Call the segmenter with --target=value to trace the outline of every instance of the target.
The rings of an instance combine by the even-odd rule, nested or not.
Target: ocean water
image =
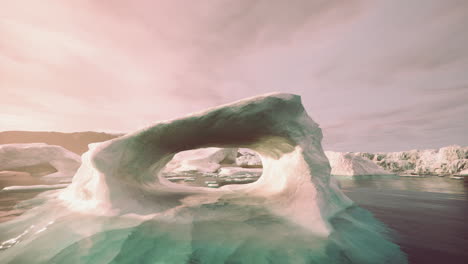
[[[15,192],[0,192],[0,223],[13,219],[23,213],[27,210],[32,206],[24,204],[23,206],[18,206],[18,203],[33,198],[42,191],[17,191]],[[28,173],[21,172],[5,171],[0,171],[0,190],[5,187],[12,186],[30,185],[53,184],[60,183],[58,182],[49,182],[42,180],[37,176],[32,176]]]
[[[217,202],[188,210],[174,221],[149,220],[137,223],[127,220],[68,214],[54,219],[63,219],[55,222],[45,219],[51,215],[61,215],[60,205],[47,207],[43,212],[36,212],[34,217],[44,217],[45,226],[29,232],[42,235],[33,243],[22,245],[21,239],[28,241],[26,236],[18,240],[19,244],[2,252],[8,254],[24,246],[26,254],[12,258],[12,263],[28,263],[32,260],[41,260],[40,255],[44,257],[44,263],[160,263],[218,263],[375,263],[370,255],[376,253],[362,248],[386,251],[395,244],[383,242],[380,246],[374,245],[372,237],[384,231],[406,253],[410,263],[420,264],[443,263],[468,263],[468,228],[466,222],[468,211],[468,181],[436,177],[374,177],[337,178],[344,192],[361,207],[351,207],[330,221],[337,232],[327,242],[309,235],[301,229],[257,208]],[[35,193],[12,193],[3,195],[9,206],[0,207],[9,218],[3,220],[12,220],[8,210],[16,210],[12,203],[31,198]],[[58,236],[65,243],[72,240],[78,241],[51,253]],[[35,220],[26,218],[23,230],[28,230],[26,222]],[[391,229],[390,231],[373,218],[378,219]],[[78,234],[72,231],[88,232],[93,235]],[[398,259],[380,263],[399,263]],[[51,252],[50,256],[45,256],[44,252]],[[77,240],[75,236],[84,236]],[[52,207],[56,212],[49,212]],[[361,227],[360,222],[367,224]]]
[[[408,256],[409,263],[416,264],[438,264],[445,263],[449,264],[468,263],[468,177],[463,180],[458,180],[445,177],[428,176],[424,177],[365,177],[349,178],[337,177],[346,195],[362,207],[369,210],[374,216],[396,232],[396,242]]]

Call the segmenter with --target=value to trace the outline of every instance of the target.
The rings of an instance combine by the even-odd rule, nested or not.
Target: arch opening
[[[297,96],[279,94],[270,96],[262,96],[219,107],[178,119],[160,122],[152,126],[100,144],[91,145],[89,153],[83,155],[83,164],[70,186],[59,196],[75,210],[98,211],[99,214],[147,214],[158,213],[184,206],[201,205],[203,201],[228,200],[234,203],[240,202],[266,208],[277,215],[284,217],[321,235],[329,235],[330,229],[327,219],[343,208],[350,205],[350,201],[334,186],[328,180],[330,168],[320,144],[322,135],[319,126],[308,117]],[[255,182],[247,184],[229,184],[216,188],[185,186],[169,181],[160,173],[176,154],[182,151],[206,147],[231,148],[248,148],[260,154],[264,173]]]
[[[160,176],[174,183],[196,187],[200,187],[219,188],[226,185],[239,184],[246,184],[255,182],[260,178],[263,168],[261,159],[259,154],[253,150],[248,148],[222,148],[210,147],[184,151],[177,153],[165,166],[161,171]]]
[[[146,181],[144,190],[150,193],[155,191],[159,194],[176,192],[185,193],[215,192],[219,190],[220,192],[245,191],[249,192],[256,188],[269,189],[282,189],[287,182],[293,179],[289,173],[280,173],[285,162],[282,157],[296,150],[296,144],[287,138],[276,136],[263,136],[253,143],[238,141],[227,141],[220,144],[196,144],[194,149],[185,150],[175,153],[160,153],[158,159],[136,178]],[[211,176],[212,179],[202,180],[197,180],[197,176]],[[262,177],[265,170],[276,173],[269,173],[267,177]],[[210,162],[208,156],[214,157],[217,162]]]

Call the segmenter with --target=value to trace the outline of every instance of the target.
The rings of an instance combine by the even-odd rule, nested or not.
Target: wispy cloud
[[[13,0],[4,2],[0,11],[0,87],[2,95],[1,130],[58,130],[62,131],[95,130],[129,131],[154,122],[256,94],[274,91],[300,93],[309,114],[324,127],[326,148],[341,150],[394,150],[415,147],[429,147],[455,143],[468,145],[466,118],[468,111],[466,106],[468,81],[468,36],[464,33],[468,24],[468,4],[462,1],[439,1],[435,0],[395,1],[265,0],[177,1],[128,1],[124,0],[88,1],[31,1]]]

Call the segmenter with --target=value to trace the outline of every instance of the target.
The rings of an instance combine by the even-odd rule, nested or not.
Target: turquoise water
[[[189,224],[183,224],[177,221],[148,220],[128,228],[119,228],[124,225],[118,219],[92,218],[84,216],[69,215],[56,222],[44,232],[31,241],[27,238],[3,252],[0,257],[8,263],[337,263],[405,263],[404,256],[398,256],[398,247],[387,240],[382,240],[381,232],[386,232],[385,227],[381,225],[366,211],[357,207],[350,208],[332,220],[332,224],[336,231],[327,239],[318,237],[299,227],[254,208],[233,208],[229,205],[211,205],[196,209],[198,217]],[[212,215],[206,219],[199,214],[201,210],[208,215],[214,212],[219,213],[221,208],[230,212],[221,219]],[[97,223],[108,226],[92,235],[82,235],[97,227]]]
[[[410,263],[466,263],[468,256],[466,249],[468,234],[466,226],[467,206],[467,181],[436,177],[416,178],[394,177],[360,177],[354,178],[339,178],[342,189],[358,205],[349,208],[330,219],[334,232],[327,238],[320,237],[262,208],[233,201],[216,201],[185,208],[175,214],[158,215],[147,219],[95,216],[70,212],[54,199],[57,191],[44,192],[28,203],[38,205],[35,209],[28,211],[19,218],[0,224],[0,241],[5,241],[0,256],[0,263],[336,263],[406,263],[406,254]]]
[[[95,216],[70,212],[53,198],[57,191],[44,192],[37,198],[42,204],[13,220],[0,224],[0,238],[3,250],[0,254],[0,263],[260,263],[331,263],[335,264],[348,263],[406,263],[406,258],[397,245],[391,242],[391,232],[380,222],[375,219],[367,210],[354,206],[343,211],[329,220],[335,232],[328,237],[321,237],[264,209],[253,205],[246,205],[241,202],[228,202],[220,201],[201,204],[185,208],[175,214],[167,213],[143,220],[135,218]]]

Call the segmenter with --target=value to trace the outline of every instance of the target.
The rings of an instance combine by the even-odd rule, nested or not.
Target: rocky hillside
[[[51,145],[56,145],[64,147],[64,148],[80,155],[88,150],[88,144],[96,142],[101,142],[120,136],[120,134],[112,134],[87,131],[89,132],[76,132],[72,133],[52,132],[19,131],[5,131],[0,133],[0,144],[25,143],[45,143]]]

